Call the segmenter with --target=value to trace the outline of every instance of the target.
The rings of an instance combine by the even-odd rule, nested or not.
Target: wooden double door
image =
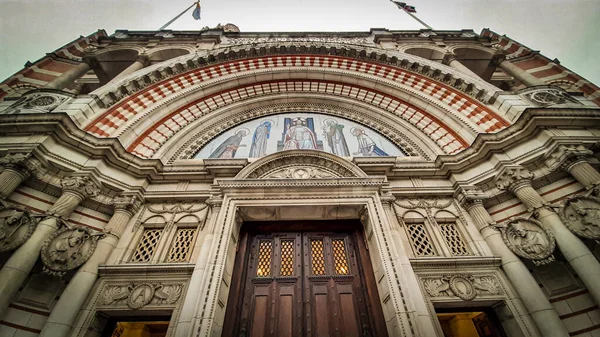
[[[364,337],[387,336],[375,283],[360,226],[337,223],[271,224],[251,224],[245,224],[240,239],[224,327],[223,336],[248,337],[305,337]],[[340,227],[346,231],[339,231]]]

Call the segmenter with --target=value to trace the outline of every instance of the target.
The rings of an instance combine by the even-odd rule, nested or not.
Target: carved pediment
[[[243,169],[236,178],[263,179],[310,179],[366,177],[366,174],[354,164],[336,156],[321,151],[299,150],[292,151],[284,151],[265,157]]]

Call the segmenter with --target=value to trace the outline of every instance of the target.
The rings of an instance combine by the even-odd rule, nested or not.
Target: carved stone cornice
[[[495,183],[498,189],[503,190],[508,190],[514,193],[517,190],[525,186],[531,186],[531,182],[534,177],[533,173],[527,169],[521,166],[509,166],[502,169],[500,173],[497,177]]]
[[[558,167],[568,172],[572,167],[574,165],[582,161],[586,161],[588,157],[593,156],[593,152],[582,145],[559,145],[551,152],[544,158],[546,165],[552,170],[556,170]]]
[[[99,186],[88,177],[82,176],[73,176],[69,177],[66,177],[61,180],[61,185],[64,192],[70,192],[79,195],[82,199],[85,199],[97,196],[100,192]]]

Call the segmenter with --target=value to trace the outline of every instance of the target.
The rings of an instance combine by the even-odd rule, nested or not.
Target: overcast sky
[[[419,17],[435,29],[444,30],[473,29],[478,34],[482,28],[489,28],[500,34],[504,34],[551,58],[558,58],[563,65],[596,84],[600,84],[600,37],[600,0],[411,0],[406,3],[416,7]],[[142,30],[156,30],[192,3],[192,0],[0,0],[0,81],[20,70],[27,60],[33,61],[82,35],[88,35],[98,29],[105,29],[110,35],[117,29]],[[420,25],[399,10],[387,0],[202,0],[202,21],[192,20],[191,11],[167,28],[175,30],[197,30],[206,25],[212,27],[219,23],[233,23],[239,26],[242,32],[259,31],[367,31],[371,28],[386,28],[394,30],[421,29]]]

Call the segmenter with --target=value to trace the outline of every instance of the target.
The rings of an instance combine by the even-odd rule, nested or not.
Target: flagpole
[[[175,21],[179,18],[195,5],[198,2],[195,2],[187,8],[182,12],[171,20],[161,27],[160,26],[159,30],[163,30],[164,29]]]
[[[402,6],[399,4],[405,5],[407,4],[403,3],[397,2],[393,0],[389,0],[392,2],[400,9],[404,10],[403,11],[429,30],[433,30],[433,28],[425,23],[424,21],[420,20],[417,16],[410,12],[403,6]]]

